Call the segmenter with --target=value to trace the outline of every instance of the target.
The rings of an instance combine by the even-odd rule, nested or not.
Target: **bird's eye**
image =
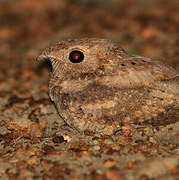
[[[83,52],[76,50],[72,51],[69,55],[69,60],[73,63],[79,63],[83,61],[84,57],[84,56]]]

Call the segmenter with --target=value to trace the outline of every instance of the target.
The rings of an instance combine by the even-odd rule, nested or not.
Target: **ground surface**
[[[0,5],[0,117],[0,179],[4,179],[23,180],[27,179],[46,180],[52,179],[59,180],[67,179],[74,180],[81,179],[92,180],[128,180],[139,179],[143,180],[154,179],[164,179],[168,180],[179,179],[179,124],[175,123],[164,127],[143,127],[123,126],[118,133],[109,137],[96,135],[86,131],[83,135],[71,130],[70,134],[63,129],[64,122],[59,117],[53,104],[50,100],[48,94],[48,77],[50,70],[49,64],[38,64],[34,59],[42,49],[55,41],[71,37],[73,38],[88,37],[103,37],[112,39],[114,41],[118,42],[131,53],[155,58],[170,64],[179,70],[179,38],[178,34],[179,26],[179,5],[178,0],[158,0],[154,1],[148,0],[131,0],[125,1],[113,0],[105,4],[102,0],[93,1],[87,0],[72,1],[68,0],[40,0],[36,1],[28,0],[19,0],[9,1],[1,0]]]

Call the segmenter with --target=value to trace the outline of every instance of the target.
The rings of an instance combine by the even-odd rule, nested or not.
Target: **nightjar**
[[[130,55],[119,45],[110,41],[105,39],[88,38],[78,39],[62,41],[45,49],[37,58],[37,60],[50,60],[53,68],[51,75],[49,87],[49,93],[52,100],[55,104],[60,115],[69,126],[76,129],[81,132],[86,130],[106,134],[111,134],[120,129],[121,125],[126,124],[140,124],[165,125],[179,121],[179,76],[173,68],[158,61],[154,61],[145,57]]]

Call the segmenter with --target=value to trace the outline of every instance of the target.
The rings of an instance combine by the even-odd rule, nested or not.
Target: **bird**
[[[52,71],[50,76],[49,89],[49,96],[54,103],[59,114],[70,127],[80,132],[89,131],[110,135],[115,133],[124,125],[148,125],[159,126],[179,122],[179,74],[174,68],[159,61],[140,56],[128,54],[119,44],[107,39],[95,38],[83,38],[81,39],[69,39],[58,42],[44,49],[37,58],[38,61],[45,60],[49,60],[52,65]]]

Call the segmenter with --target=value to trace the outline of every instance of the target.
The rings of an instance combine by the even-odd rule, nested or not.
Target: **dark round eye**
[[[76,50],[72,51],[69,55],[69,60],[73,63],[79,63],[83,61],[84,57],[84,56],[83,52]]]

